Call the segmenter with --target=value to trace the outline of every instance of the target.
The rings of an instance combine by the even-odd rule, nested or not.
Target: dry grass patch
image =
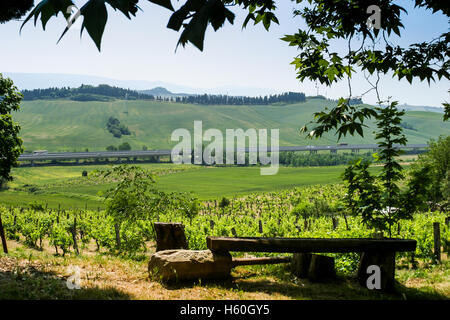
[[[288,265],[274,265],[237,267],[233,269],[231,278],[223,281],[195,282],[168,285],[149,280],[147,269],[148,259],[137,261],[104,254],[84,254],[80,256],[69,254],[64,257],[56,256],[51,252],[27,248],[17,242],[9,241],[10,255],[0,254],[0,299],[96,299],[171,300],[227,300],[324,299],[402,299],[407,298],[446,299],[450,298],[450,287],[448,261],[429,270],[419,269],[419,271],[405,269],[397,272],[397,277],[401,283],[398,294],[385,294],[368,290],[360,286],[353,278],[340,276],[336,280],[323,283],[313,283],[305,279],[298,279],[290,273]],[[70,266],[79,266],[81,286],[81,290],[69,290],[66,283],[71,275]]]

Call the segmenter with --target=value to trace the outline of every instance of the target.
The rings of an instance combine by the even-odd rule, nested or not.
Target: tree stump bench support
[[[329,257],[320,256],[310,253],[334,253],[361,252],[361,257],[358,269],[358,280],[363,286],[367,286],[367,282],[372,275],[369,271],[368,267],[372,265],[378,266],[380,271],[380,289],[387,291],[393,291],[395,282],[395,253],[401,251],[415,251],[417,243],[415,240],[390,238],[386,239],[360,238],[339,239],[315,238],[276,238],[254,237],[207,237],[207,246],[211,251],[224,252],[236,251],[237,252],[268,252],[295,253],[291,264],[295,273],[301,277],[307,277],[314,281],[320,280],[322,278],[328,278],[333,277],[334,271],[334,259]],[[329,272],[332,267],[333,272]]]
[[[156,251],[159,251],[175,249],[188,249],[188,245],[184,230],[184,225],[180,223],[172,223],[156,222],[153,224],[156,236]]]
[[[324,256],[308,253],[294,253],[291,264],[291,269],[293,274],[300,278],[307,278],[313,282],[317,282],[324,281],[329,279],[333,279],[336,277],[335,266],[335,262],[333,257]]]

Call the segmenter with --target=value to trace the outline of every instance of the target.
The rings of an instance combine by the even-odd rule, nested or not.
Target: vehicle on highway
[[[45,154],[49,152],[46,150],[36,150],[32,152],[34,153],[32,154],[36,155]]]

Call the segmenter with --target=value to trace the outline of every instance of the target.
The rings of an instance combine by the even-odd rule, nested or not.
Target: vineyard
[[[102,253],[125,256],[133,259],[146,258],[155,238],[152,222],[183,222],[190,249],[206,249],[206,236],[245,236],[335,238],[358,238],[373,237],[375,230],[366,227],[359,217],[348,216],[343,213],[340,201],[345,191],[341,185],[322,185],[261,194],[255,194],[236,199],[223,198],[221,201],[197,202],[196,208],[181,205],[178,201],[169,202],[151,219],[127,219],[119,224],[104,210],[49,210],[39,207],[30,209],[0,207],[0,212],[6,234],[9,239],[17,240],[33,248],[42,249],[44,242],[54,249],[54,253],[61,255],[72,254],[82,254],[86,247],[93,246],[98,253]],[[433,222],[439,222],[441,227],[441,242],[448,253],[449,247],[450,229],[445,220],[448,214],[441,212],[424,212],[415,214],[412,220],[404,220],[397,224],[392,237],[417,239],[417,248],[415,253],[399,253],[397,257],[406,259],[411,262],[418,258],[429,263],[433,258]],[[353,252],[345,254],[329,254],[336,257],[336,269],[344,274],[356,270],[359,256]],[[304,203],[309,203],[308,210],[304,208]],[[188,203],[194,203],[190,198]]]

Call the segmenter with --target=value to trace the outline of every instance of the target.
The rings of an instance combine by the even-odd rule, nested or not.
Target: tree
[[[0,2],[0,23],[4,23],[11,20],[20,18],[28,12],[33,6],[35,0],[4,0]]]
[[[18,158],[23,151],[22,144],[22,140],[18,135],[21,127],[13,121],[11,112],[19,110],[22,97],[22,95],[13,84],[12,79],[4,78],[0,72],[0,182],[13,180],[10,174],[12,166],[17,166],[18,162],[17,163]]]
[[[401,150],[395,147],[395,145],[406,145],[407,140],[404,134],[401,125],[402,120],[401,117],[405,112],[397,110],[397,103],[394,102],[383,108],[377,108],[378,112],[377,119],[377,126],[379,130],[376,134],[375,138],[380,141],[378,145],[382,150],[375,154],[377,160],[384,164],[379,177],[385,191],[382,195],[381,199],[381,203],[386,212],[385,219],[388,225],[390,231],[392,224],[403,217],[398,215],[398,208],[401,206],[400,201],[400,189],[397,183],[404,177],[402,173],[403,168],[395,159],[401,154]]]
[[[412,172],[413,176],[418,176],[423,181],[429,180],[429,190],[421,192],[426,196],[426,200],[436,203],[442,201],[450,204],[450,136],[440,136],[437,141],[433,140],[429,141],[429,148],[428,152],[419,156],[419,160],[413,165],[413,170]]]
[[[129,143],[127,142],[125,142],[123,143],[118,146],[118,150],[123,151],[131,150],[131,147]]]
[[[383,163],[383,168],[378,176],[372,175],[368,169],[370,162],[360,159],[350,164],[343,173],[343,179],[346,184],[347,193],[343,200],[350,214],[361,216],[364,223],[381,231],[387,231],[391,237],[392,226],[401,219],[411,219],[415,211],[425,209],[433,184],[433,179],[430,175],[432,171],[432,166],[429,161],[424,161],[425,157],[421,157],[423,165],[417,166],[411,171],[410,178],[406,183],[404,190],[400,190],[400,184],[404,178],[403,167],[395,160],[401,153],[397,146],[406,144],[406,139],[402,131],[401,117],[405,112],[397,110],[397,103],[393,102],[387,106],[377,108],[377,126],[379,130],[375,136],[381,151],[374,154],[375,159]],[[428,159],[434,157],[439,160],[434,162],[437,169],[442,163],[444,168],[434,173],[445,179],[445,175],[448,171],[449,149],[441,139],[439,148],[431,141],[430,150],[427,154]]]
[[[104,179],[108,177],[119,180],[117,185],[107,190],[105,198],[107,214],[113,218],[116,235],[116,246],[119,251],[122,249],[121,232],[120,234],[121,225],[125,222],[135,222],[139,220],[152,218],[158,205],[161,200],[159,191],[154,187],[155,181],[154,176],[149,172],[137,166],[129,166],[121,165],[105,171],[100,171],[99,175]]]
[[[119,251],[132,253],[136,251],[140,248],[145,248],[144,237],[139,241],[128,241],[125,236],[127,230],[131,230],[133,235],[140,231],[135,229],[136,224],[158,219],[159,214],[170,212],[181,212],[187,215],[191,218],[198,213],[199,207],[198,200],[194,197],[185,193],[166,193],[159,190],[156,186],[156,177],[149,171],[138,166],[130,165],[120,165],[112,168],[95,172],[93,174],[107,181],[112,181],[116,182],[113,187],[107,190],[105,194],[106,213],[113,219],[116,236],[116,246]]]

